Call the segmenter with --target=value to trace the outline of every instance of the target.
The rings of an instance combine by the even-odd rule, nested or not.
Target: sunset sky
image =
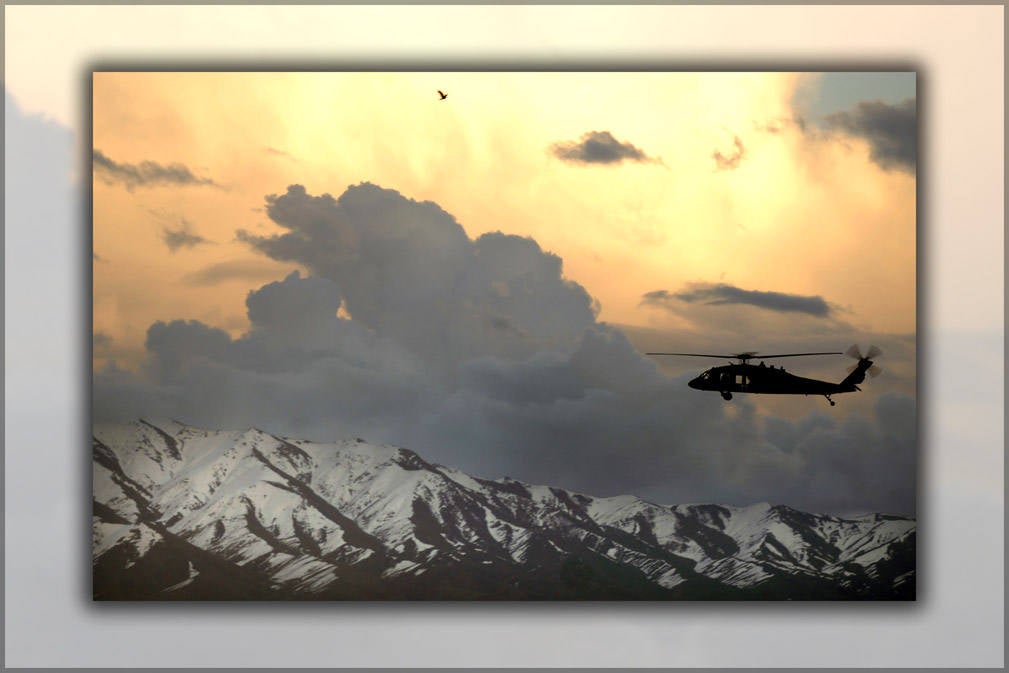
[[[787,500],[804,507],[851,511],[864,507],[912,511],[915,359],[915,73],[463,72],[414,73],[96,72],[93,80],[95,413],[98,420],[168,415],[197,425],[250,426],[316,439],[353,434],[412,447],[432,459],[491,476],[510,475],[608,494],[631,491],[659,499]],[[649,349],[712,353],[842,351],[853,343],[881,346],[887,374],[825,416],[822,398],[738,396],[734,405],[685,388],[684,380],[718,361],[643,357]],[[792,371],[839,382],[851,361],[837,355],[787,363]],[[825,457],[839,444],[853,443],[840,469]],[[806,445],[825,461],[815,469],[793,451]],[[607,468],[619,446],[629,455],[618,469]],[[882,474],[876,488],[861,482],[866,472]],[[796,474],[828,470],[795,484]]]
[[[95,329],[115,340],[121,363],[136,364],[148,323],[167,315],[205,321],[238,336],[248,326],[243,303],[251,283],[279,279],[297,265],[273,262],[235,238],[239,228],[262,234],[280,231],[263,213],[264,197],[301,183],[310,194],[339,196],[348,186],[368,181],[419,201],[432,200],[456,218],[472,239],[490,230],[530,237],[563,259],[565,276],[583,285],[599,303],[601,321],[653,328],[721,329],[717,310],[642,302],[650,291],[680,292],[692,284],[726,284],[745,290],[819,297],[831,307],[829,316],[871,333],[907,334],[915,327],[915,183],[913,166],[873,161],[873,139],[809,114],[842,83],[824,93],[820,75],[775,73],[100,73],[94,76],[94,149],[119,167],[180,164],[205,183],[169,181],[130,184],[95,170]],[[550,150],[558,143],[578,143],[589,132],[604,132],[644,156],[611,163],[563,160]],[[889,82],[890,98],[914,96],[914,75],[862,74],[866,87]],[[776,334],[756,325],[751,334],[740,334],[737,350],[774,348]],[[169,246],[166,231],[188,234]],[[449,91],[449,99],[440,102],[435,89]],[[734,325],[746,311],[730,311]]]

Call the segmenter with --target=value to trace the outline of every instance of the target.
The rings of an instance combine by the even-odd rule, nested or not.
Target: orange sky
[[[98,73],[94,75],[94,148],[118,164],[180,164],[219,185],[157,185],[126,188],[122,182],[107,184],[96,171],[94,186],[94,329],[115,339],[121,364],[135,364],[147,327],[157,319],[197,319],[239,335],[246,326],[244,298],[251,289],[285,276],[293,266],[268,260],[234,238],[238,228],[261,234],[278,231],[262,211],[264,198],[298,182],[312,194],[340,194],[349,186],[366,180],[419,200],[432,200],[456,217],[471,237],[495,230],[532,237],[564,260],[565,276],[582,284],[601,305],[600,320],[637,326],[691,326],[667,311],[640,305],[643,294],[657,290],[679,291],[689,282],[722,282],[746,289],[819,297],[843,309],[843,320],[870,332],[913,333],[915,324],[915,178],[907,172],[883,170],[870,159],[868,143],[858,138],[804,131],[791,121],[795,89],[816,75],[759,73]],[[555,142],[576,141],[588,131],[607,131],[657,161],[585,166],[562,161],[549,152]],[[201,236],[207,243],[171,251],[162,240],[166,228]],[[745,150],[736,168],[719,170],[712,154],[733,155],[737,136]],[[196,284],[195,273],[238,269],[230,280]],[[440,102],[435,89],[449,91],[449,99]]]

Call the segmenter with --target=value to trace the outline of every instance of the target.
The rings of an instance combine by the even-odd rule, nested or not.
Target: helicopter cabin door
[[[720,382],[722,390],[731,390],[744,391],[748,389],[749,382],[749,378],[745,373],[733,372],[729,370],[721,371]]]

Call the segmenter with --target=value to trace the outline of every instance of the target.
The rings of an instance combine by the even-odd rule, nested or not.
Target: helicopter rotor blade
[[[753,359],[766,359],[786,357],[809,356],[845,354],[841,352],[814,352],[764,355],[757,352],[746,352],[731,354],[713,354],[652,352],[646,353],[646,355],[710,357],[717,358],[746,360]]]
[[[685,353],[652,352],[650,352],[645,354],[647,355],[670,356],[686,356],[701,357],[724,358],[735,358],[739,356],[735,355],[709,354]]]
[[[756,357],[768,359],[773,358],[805,356],[831,355],[840,354],[845,354],[841,352],[810,352],[806,353],[775,354],[766,355],[757,354]]]
[[[882,354],[882,350],[872,344],[864,357],[871,360]]]

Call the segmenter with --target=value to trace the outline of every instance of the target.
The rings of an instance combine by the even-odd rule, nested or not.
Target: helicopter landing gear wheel
[[[729,392],[722,392],[721,395],[724,400],[729,401],[732,399],[732,394]]]
[[[836,403],[831,399],[829,395],[825,395],[825,397],[829,403],[831,407],[835,406]]]

